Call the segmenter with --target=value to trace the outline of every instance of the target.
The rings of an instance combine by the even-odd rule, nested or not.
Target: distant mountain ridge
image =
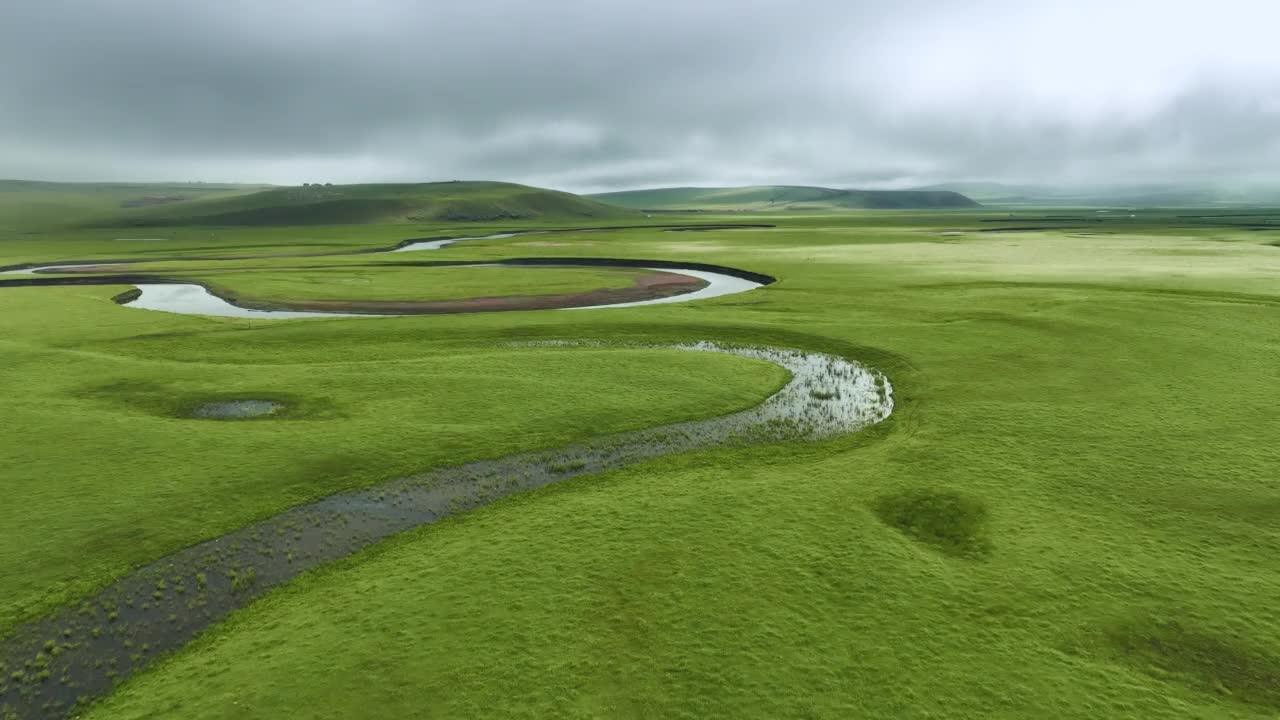
[[[1206,207],[1218,205],[1269,206],[1280,205],[1280,186],[1254,185],[1230,186],[1184,183],[1113,185],[1021,185],[990,182],[957,182],[924,187],[920,190],[960,192],[985,204],[996,205],[1109,207]]]
[[[425,183],[342,185],[317,184],[274,188],[234,196],[184,202],[165,202],[120,213],[96,223],[105,226],[184,226],[191,225],[226,226],[264,226],[417,222],[484,222],[546,218],[585,219],[625,219],[638,213],[568,193],[511,183],[454,181]]]
[[[747,186],[743,187],[672,187],[590,194],[586,197],[616,206],[644,210],[714,210],[791,211],[857,209],[922,209],[979,207],[978,203],[958,192],[944,189],[896,190],[870,190],[840,189],[810,186]]]

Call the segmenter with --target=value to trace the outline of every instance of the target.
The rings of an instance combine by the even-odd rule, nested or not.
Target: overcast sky
[[[966,179],[1049,182],[1280,181],[1280,0],[465,0],[218,0],[0,0],[0,176],[35,179],[264,181],[277,183],[502,179],[578,191],[679,184],[821,184],[845,187],[896,187]]]

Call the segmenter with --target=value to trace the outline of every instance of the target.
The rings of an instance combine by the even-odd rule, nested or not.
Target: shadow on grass
[[[1139,670],[1162,680],[1174,680],[1197,690],[1225,695],[1245,703],[1280,708],[1280,659],[1263,653],[1236,640],[1228,640],[1173,622],[1135,623],[1115,627],[1108,631],[1107,639],[1124,661]]]
[[[103,402],[136,410],[154,416],[178,419],[225,420],[303,420],[340,418],[346,415],[330,398],[305,396],[293,393],[262,389],[251,389],[235,392],[222,392],[186,389],[175,383],[168,384],[150,380],[129,379],[79,388],[74,392],[75,397],[95,398]]]
[[[921,489],[909,489],[881,496],[872,503],[872,509],[880,520],[911,538],[945,555],[973,559],[983,559],[991,553],[991,544],[986,535],[987,509],[981,501],[952,491]]]

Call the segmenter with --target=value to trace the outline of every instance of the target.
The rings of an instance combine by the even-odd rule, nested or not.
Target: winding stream
[[[234,318],[293,319],[347,317],[398,317],[393,313],[351,313],[295,310],[267,310],[242,307],[220,297],[201,285],[180,283],[139,283],[134,286],[142,292],[137,298],[121,304],[127,307],[175,313]],[[654,268],[646,267],[641,269],[672,273],[697,278],[707,283],[705,287],[681,294],[638,301],[577,306],[562,309],[575,310],[629,307],[697,300],[748,291],[763,286],[761,283],[723,273],[685,268]]]
[[[259,309],[243,307],[217,295],[201,284],[155,277],[146,282],[136,282],[136,277],[106,274],[71,278],[42,278],[29,284],[53,285],[74,284],[132,284],[141,294],[120,304],[129,307],[156,311],[217,317],[263,319],[293,319],[351,317],[392,317],[407,313],[366,313],[279,309]],[[665,261],[662,267],[647,266],[641,261],[588,258],[566,258],[557,260],[562,268],[580,266],[630,268],[677,274],[702,280],[706,286],[685,293],[636,301],[581,305],[562,309],[586,309],[617,308],[691,301],[744,292],[758,288],[773,280],[769,277],[734,269],[698,264],[693,266]],[[455,243],[470,240],[500,239],[525,235],[548,234],[557,231],[529,231],[501,233],[481,236],[409,241],[394,247],[360,254],[376,254],[439,250]],[[0,271],[0,275],[38,276],[88,265],[121,266],[142,261],[101,261],[96,263],[80,262],[17,268]],[[518,264],[531,265],[530,258],[509,261],[452,264],[457,267]]]
[[[349,555],[390,536],[516,493],[578,476],[615,469],[667,455],[720,446],[791,440],[815,440],[853,432],[888,418],[894,407],[893,387],[885,376],[848,359],[797,350],[698,343],[673,347],[683,351],[725,353],[771,362],[790,373],[788,384],[755,407],[724,416],[599,437],[562,447],[432,470],[365,489],[335,494],[191,547],[132,572],[75,605],[22,626],[0,643],[0,660],[5,670],[0,698],[0,718],[66,718],[159,656],[180,648],[212,624],[300,574]],[[280,319],[336,315],[248,310],[227,304],[197,284],[137,284],[142,293],[132,307],[207,315],[233,311]],[[696,300],[720,281],[722,293],[746,291],[763,283],[729,274],[713,279],[716,271],[686,268],[685,272],[709,281],[707,288],[675,297],[617,305],[622,306]],[[511,345],[513,353],[529,347],[553,348],[591,345],[571,340]]]

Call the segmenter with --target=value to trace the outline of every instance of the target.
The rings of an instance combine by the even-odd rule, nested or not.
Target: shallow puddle
[[[236,419],[260,417],[271,415],[276,413],[284,407],[280,403],[267,400],[246,399],[209,403],[198,407],[191,413],[193,417],[213,419]]]
[[[457,242],[471,240],[500,239],[513,237],[519,234],[534,234],[532,233],[500,233],[485,236],[463,237],[447,239],[427,240],[410,243],[394,249],[389,252],[408,252],[430,250],[438,250]]]

